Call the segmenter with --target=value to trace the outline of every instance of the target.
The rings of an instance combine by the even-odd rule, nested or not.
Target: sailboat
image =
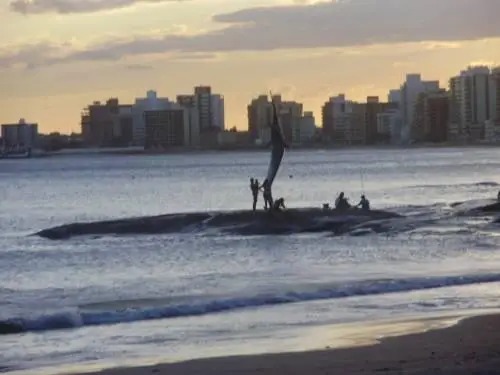
[[[270,125],[271,131],[271,138],[270,142],[271,150],[271,156],[267,174],[264,183],[268,182],[267,183],[270,189],[279,169],[284,153],[285,148],[289,147],[285,141],[278,117],[277,109],[271,93],[271,100],[273,111],[273,119]]]

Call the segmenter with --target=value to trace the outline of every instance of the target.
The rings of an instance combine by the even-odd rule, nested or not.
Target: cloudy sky
[[[226,95],[226,125],[246,129],[246,105],[254,96],[273,90],[287,98],[303,102],[306,110],[313,110],[320,125],[320,106],[330,96],[345,92],[352,99],[361,100],[368,95],[386,96],[388,89],[398,87],[407,73],[420,72],[425,79],[439,79],[446,87],[448,78],[470,64],[500,64],[500,0],[339,0],[335,1],[291,0],[0,0],[0,122],[15,122],[22,117],[39,123],[42,131],[79,131],[80,110],[92,101],[118,97],[122,103],[132,102],[134,98],[143,96],[148,89],[156,89],[160,95],[175,99],[176,93],[190,93],[194,84],[212,85],[214,91]]]

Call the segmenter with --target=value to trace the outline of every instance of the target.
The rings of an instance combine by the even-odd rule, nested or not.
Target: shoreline
[[[146,150],[135,147],[123,148],[87,148],[63,149],[59,151],[49,151],[31,156],[31,158],[58,157],[71,156],[98,156],[102,155],[115,156],[142,156],[165,155],[177,155],[227,153],[249,153],[269,152],[265,147],[243,146],[241,147],[198,148],[180,148],[164,150]],[[443,144],[423,144],[401,145],[312,145],[301,145],[291,146],[291,150],[306,151],[360,151],[369,150],[377,151],[431,149],[456,149],[479,148],[483,149],[494,148],[499,148],[500,144],[482,143],[466,144],[447,143]],[[9,160],[29,159],[28,158],[5,158]]]
[[[328,345],[322,349],[289,351],[289,352],[223,356],[194,359],[173,362],[124,364],[120,367],[107,368],[75,365],[65,371],[59,370],[57,374],[88,375],[147,375],[151,374],[186,375],[231,375],[246,374],[273,375],[278,374],[289,375],[360,374],[358,373],[392,375],[410,373],[414,375],[441,374],[500,374],[500,312],[495,310],[478,312],[474,315],[459,313],[432,317],[391,322],[355,323],[314,328],[320,334],[316,339],[319,346],[325,338],[338,341],[334,347]]]

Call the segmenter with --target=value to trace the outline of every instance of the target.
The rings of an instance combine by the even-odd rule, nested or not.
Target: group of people
[[[351,206],[348,201],[348,198],[346,198],[344,192],[341,192],[335,201],[335,208],[339,210],[344,210],[350,208],[351,208]],[[360,202],[354,207],[361,207],[361,209],[366,210],[370,210],[370,204],[368,200],[366,198],[364,194],[362,194]]]
[[[263,192],[264,204],[264,208],[267,212],[269,210],[280,211],[281,209],[285,209],[284,198],[280,198],[275,201],[273,201],[271,189],[266,179],[262,185],[260,185],[258,179],[250,178],[250,188],[252,192],[253,200],[253,211],[256,211],[259,193],[261,191]],[[341,192],[338,196],[335,201],[335,209],[340,210],[345,210],[352,207],[345,196],[344,192]],[[370,203],[364,194],[361,197],[360,201],[355,207],[359,207],[364,210],[370,210]]]
[[[259,192],[262,191],[264,200],[264,210],[270,210],[279,211],[285,208],[284,202],[284,198],[280,198],[275,201],[273,201],[271,189],[266,179],[262,185],[260,185],[258,179],[250,178],[250,188],[252,192],[253,198],[253,211],[256,211],[257,204]]]

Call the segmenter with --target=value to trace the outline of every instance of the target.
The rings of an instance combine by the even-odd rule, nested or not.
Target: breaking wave
[[[75,328],[86,326],[105,325],[159,319],[163,319],[194,316],[234,311],[240,309],[319,300],[415,291],[420,290],[485,283],[500,282],[500,274],[485,274],[479,275],[424,277],[401,279],[384,279],[370,280],[292,288],[286,291],[233,297],[229,296],[203,300],[193,297],[189,302],[175,303],[158,300],[153,304],[141,304],[136,301],[117,301],[98,304],[99,308],[93,308],[89,305],[66,309],[30,317],[15,317],[0,321],[0,334],[7,334]]]

